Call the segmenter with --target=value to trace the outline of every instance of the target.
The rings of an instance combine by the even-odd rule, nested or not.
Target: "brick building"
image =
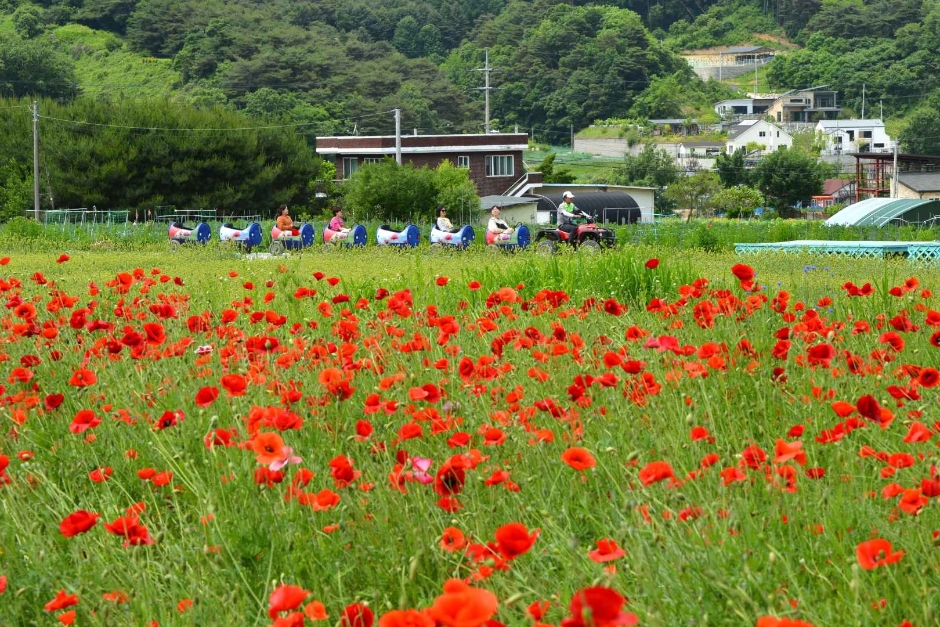
[[[513,134],[410,135],[402,135],[401,140],[402,163],[411,163],[418,167],[436,167],[446,159],[458,167],[467,168],[480,196],[503,194],[524,175],[523,154],[528,145],[528,137],[525,133]],[[337,183],[347,179],[360,168],[386,158],[395,158],[395,136],[344,136],[340,137],[317,137],[316,153],[336,164]]]

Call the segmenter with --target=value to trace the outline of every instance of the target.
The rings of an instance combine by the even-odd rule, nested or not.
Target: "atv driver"
[[[570,238],[577,230],[577,226],[574,222],[574,219],[579,217],[590,218],[587,214],[575,206],[573,202],[574,196],[569,190],[563,193],[563,202],[558,206],[557,213],[558,230],[565,232]]]

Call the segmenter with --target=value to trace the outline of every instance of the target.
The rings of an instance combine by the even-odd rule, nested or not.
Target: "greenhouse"
[[[940,218],[940,199],[909,199],[887,198],[871,198],[854,204],[847,207],[826,220],[826,226],[874,226],[879,227],[889,224],[893,225],[930,223]]]

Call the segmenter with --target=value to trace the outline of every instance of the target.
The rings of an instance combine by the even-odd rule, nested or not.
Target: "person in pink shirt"
[[[344,227],[343,215],[342,208],[336,206],[333,210],[333,217],[329,223],[328,228],[333,231],[335,231],[344,235],[349,233],[350,229]]]

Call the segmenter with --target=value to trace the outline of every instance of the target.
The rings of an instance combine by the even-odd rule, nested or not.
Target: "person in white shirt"
[[[510,226],[499,218],[501,210],[499,206],[494,206],[491,211],[491,218],[490,218],[487,226],[487,230],[492,233],[497,234],[497,238],[501,240],[507,240],[511,237],[513,230]]]
[[[574,196],[569,190],[563,193],[563,202],[558,206],[557,213],[557,220],[558,228],[570,235],[577,230],[577,226],[574,222],[574,218],[581,217],[582,213],[574,204]]]
[[[444,205],[438,205],[438,216],[436,224],[437,229],[444,232],[454,232],[453,226],[449,219],[446,216],[446,209]]]

